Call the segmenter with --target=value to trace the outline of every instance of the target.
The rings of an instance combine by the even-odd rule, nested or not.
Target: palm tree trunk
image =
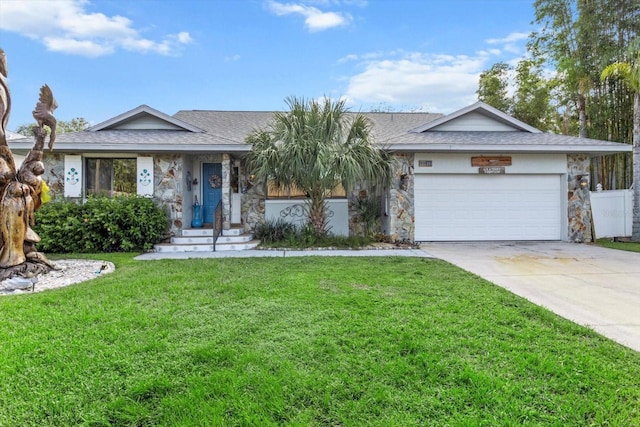
[[[313,227],[315,231],[316,236],[320,236],[326,234],[326,229],[325,200],[320,193],[310,194],[309,207],[309,222]]]
[[[632,240],[640,243],[640,92],[636,91],[634,95],[633,135],[633,174],[634,178],[633,191],[633,212],[632,235]]]

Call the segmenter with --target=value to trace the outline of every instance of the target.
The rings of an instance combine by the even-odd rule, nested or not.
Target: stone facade
[[[397,160],[395,165],[389,192],[388,203],[388,229],[387,233],[390,240],[394,242],[413,241],[414,237],[415,216],[414,211],[414,180],[413,169],[414,155],[411,153],[407,154],[398,154],[396,157]]]
[[[52,200],[60,199],[64,197],[64,155],[56,153],[45,153],[43,160],[45,167],[45,171],[41,178],[47,183],[50,190],[50,193]]]
[[[165,209],[170,221],[170,232],[178,235],[183,228],[189,228],[192,212],[193,194],[197,194],[197,185],[190,191],[186,186],[186,170],[192,171],[193,178],[200,178],[197,173],[200,163],[222,163],[223,173],[223,184],[224,228],[230,228],[231,169],[234,159],[228,154],[183,155],[179,154],[155,154],[154,158],[154,200]],[[375,191],[362,182],[346,193],[349,200],[349,235],[363,235],[365,231],[356,204],[357,198],[377,196],[381,192],[381,219],[373,231],[382,231],[391,242],[414,241],[414,178],[413,169],[414,155],[410,153],[399,153],[396,157],[392,178],[388,191]],[[571,242],[588,242],[592,240],[592,220],[590,196],[589,156],[585,154],[569,154],[567,158],[567,215],[568,231],[567,240]],[[247,174],[242,161],[238,169],[241,195],[241,218],[245,231],[249,232],[265,220],[265,186],[251,181]],[[64,153],[45,153],[44,159],[45,167],[43,178],[49,187],[53,199],[64,198]],[[185,204],[183,197],[189,199]]]
[[[179,234],[185,223],[183,212],[183,184],[184,180],[183,171],[183,155],[175,154],[154,155],[154,200],[164,208],[169,218],[170,234]]]
[[[588,155],[580,154],[572,154],[567,156],[568,205],[568,241],[577,243],[588,242],[592,241],[592,215],[591,210],[589,172],[590,159]]]

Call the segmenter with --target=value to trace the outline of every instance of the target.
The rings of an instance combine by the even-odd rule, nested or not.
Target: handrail
[[[222,200],[220,200],[216,206],[213,215],[213,251],[216,252],[216,243],[218,238],[221,234],[223,225],[222,212]]]

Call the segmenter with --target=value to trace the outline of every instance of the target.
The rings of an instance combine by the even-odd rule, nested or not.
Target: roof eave
[[[464,145],[442,144],[390,144],[388,148],[392,151],[411,152],[510,152],[533,153],[585,153],[596,156],[606,154],[612,154],[624,152],[632,152],[632,145],[612,146],[584,145],[574,146],[527,145],[518,146],[514,145]]]

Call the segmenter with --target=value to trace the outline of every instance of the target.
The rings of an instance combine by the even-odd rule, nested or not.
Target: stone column
[[[568,241],[577,243],[590,242],[593,240],[592,231],[592,215],[590,199],[590,178],[589,173],[590,159],[588,155],[582,154],[571,154],[567,156],[567,162],[568,172],[567,176],[568,182]]]
[[[413,201],[414,195],[413,154],[398,154],[393,176],[389,192],[389,228],[388,232],[392,241],[414,241],[414,205]]]
[[[230,209],[231,183],[231,159],[229,154],[226,153],[222,155],[222,194],[223,216],[223,230],[229,230],[231,227],[231,213]]]

